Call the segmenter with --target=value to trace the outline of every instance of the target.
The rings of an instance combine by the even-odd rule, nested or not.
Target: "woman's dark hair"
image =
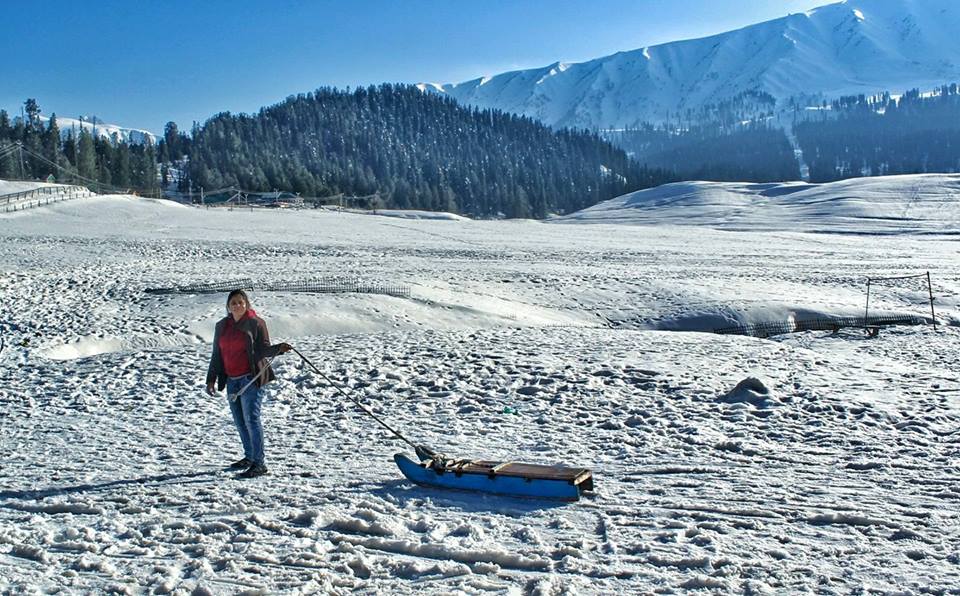
[[[237,296],[241,296],[244,300],[248,309],[252,308],[252,303],[247,295],[244,290],[240,289],[235,289],[229,293],[227,297],[226,304],[227,313],[230,314],[229,306],[230,300]]]

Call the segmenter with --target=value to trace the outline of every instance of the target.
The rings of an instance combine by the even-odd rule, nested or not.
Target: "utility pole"
[[[23,152],[22,147],[22,142],[18,142],[20,162],[20,176],[21,180],[26,180],[24,172]],[[21,103],[20,108],[21,121],[26,128],[27,123],[24,111],[24,105]]]
[[[22,142],[18,142],[17,144],[19,153],[20,175],[20,180],[25,180],[24,168],[23,151],[23,147]]]

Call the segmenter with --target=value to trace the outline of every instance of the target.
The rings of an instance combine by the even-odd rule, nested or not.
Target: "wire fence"
[[[67,200],[91,196],[94,194],[85,187],[70,185],[56,185],[52,186],[46,186],[24,191],[0,195],[0,208],[5,212],[16,211]]]
[[[777,335],[810,331],[838,331],[844,328],[856,328],[867,329],[874,332],[881,327],[901,325],[917,325],[926,324],[931,322],[928,318],[915,315],[875,315],[870,317],[856,316],[817,318],[747,324],[714,329],[713,332],[717,334],[742,335],[764,338]]]
[[[317,293],[354,293],[377,294],[409,298],[411,293],[410,287],[396,284],[384,284],[372,282],[333,280],[335,281],[304,281],[282,282],[275,283],[261,289],[273,291],[283,291]]]
[[[409,298],[411,294],[410,286],[395,284],[386,284],[356,280],[309,280],[262,282],[256,283],[249,279],[241,279],[218,282],[191,284],[182,286],[159,288],[146,288],[145,292],[151,294],[200,294],[228,292],[237,289],[256,291],[278,291],[312,293],[357,293],[387,295],[396,297]]]
[[[156,288],[146,288],[144,291],[149,294],[172,294],[187,293],[202,294],[228,292],[235,289],[254,290],[254,284],[252,280],[248,279],[236,279],[219,282],[201,283],[196,283],[183,286],[164,287]]]

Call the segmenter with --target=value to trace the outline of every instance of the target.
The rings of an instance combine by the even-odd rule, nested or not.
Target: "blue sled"
[[[506,462],[474,461],[446,461],[430,459],[418,463],[398,452],[394,457],[396,463],[406,478],[419,485],[451,489],[481,492],[500,495],[571,501],[579,500],[582,491],[593,491],[592,473],[589,469]]]

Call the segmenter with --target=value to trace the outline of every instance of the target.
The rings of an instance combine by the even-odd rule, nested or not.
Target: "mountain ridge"
[[[78,139],[80,130],[85,130],[95,137],[110,140],[115,136],[120,140],[132,144],[156,144],[157,139],[155,134],[147,130],[107,123],[98,117],[92,116],[73,118],[56,116],[57,125],[59,129],[61,139],[65,140],[71,134]],[[39,120],[45,128],[49,126],[50,116],[38,115]],[[22,116],[16,116],[11,120],[15,124],[22,121]]]
[[[783,110],[792,98],[805,101],[915,87],[931,88],[960,78],[960,40],[952,33],[960,27],[960,8],[944,0],[847,0],[711,36],[644,47],[578,63],[555,62],[543,67],[507,72],[453,84],[423,83],[420,90],[440,92],[472,106],[498,109],[535,118],[551,126],[597,129],[631,127],[646,122],[666,122],[686,111],[693,111],[746,94],[768,94]]]

